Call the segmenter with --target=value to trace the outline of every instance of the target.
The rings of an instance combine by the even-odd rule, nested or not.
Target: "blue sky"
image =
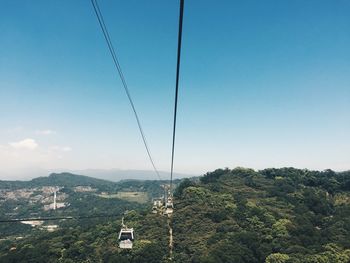
[[[350,15],[350,2],[345,0],[329,1],[223,1],[188,0],[185,4],[183,43],[175,171],[198,174],[220,167],[242,166],[256,168],[294,166],[300,168],[350,170]],[[92,8],[90,1],[41,1],[3,0],[0,15],[0,173],[12,174],[19,169],[39,168],[52,169],[81,169],[94,168],[151,169],[128,102],[116,73]],[[156,163],[160,170],[169,170],[175,73],[178,14],[178,1],[99,0],[101,7],[132,95],[139,113]]]

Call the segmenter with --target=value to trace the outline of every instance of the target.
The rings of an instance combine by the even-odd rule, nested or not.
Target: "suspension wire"
[[[88,219],[101,218],[120,217],[120,215],[114,214],[95,214],[97,215],[93,215],[87,216],[89,215],[83,216],[66,216],[52,217],[32,218],[25,218],[19,219],[21,218],[9,219],[0,219],[0,223],[14,223],[19,222],[38,221],[44,221],[63,220],[73,220]]]
[[[161,179],[159,172],[152,157],[150,149],[147,142],[146,137],[144,132],[135,106],[132,98],[125,78],[123,73],[118,59],[113,45],[105,23],[100,9],[97,0],[91,0],[95,13],[107,44],[115,66],[123,85],[125,92],[127,96],[136,120],[140,133],[150,161],[155,172],[159,180]]]
[[[177,112],[178,94],[179,82],[180,64],[181,54],[182,34],[183,17],[184,5],[184,0],[180,0],[180,6],[179,21],[178,38],[177,57],[176,78],[175,98],[174,113],[173,127],[172,146],[171,166],[170,183],[170,194],[172,194],[173,175],[174,159],[175,146],[176,128]]]

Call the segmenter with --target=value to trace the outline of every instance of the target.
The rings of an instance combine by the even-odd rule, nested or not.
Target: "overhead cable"
[[[159,180],[161,179],[159,172],[155,165],[150,149],[147,142],[145,134],[142,127],[140,119],[137,112],[126,81],[119,62],[109,34],[100,9],[97,0],[91,0],[95,13],[107,44],[115,66],[117,70],[119,76],[121,80],[126,94],[133,111],[143,142],[146,149],[147,154],[154,170]]]
[[[174,162],[175,144],[176,131],[177,111],[178,98],[179,82],[180,66],[181,54],[182,34],[183,17],[184,5],[184,0],[180,0],[180,5],[179,22],[178,37],[177,56],[176,77],[175,96],[174,111],[173,126],[172,147],[171,164],[170,185],[170,192],[172,195],[172,187]]]

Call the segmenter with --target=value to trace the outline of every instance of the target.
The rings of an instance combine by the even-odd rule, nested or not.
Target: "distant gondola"
[[[171,196],[169,196],[166,203],[165,208],[165,214],[167,214],[168,215],[173,213],[174,206],[173,205],[173,200]]]
[[[152,213],[156,214],[160,211],[161,211],[164,206],[164,197],[159,197],[161,198],[154,198],[153,201]]]

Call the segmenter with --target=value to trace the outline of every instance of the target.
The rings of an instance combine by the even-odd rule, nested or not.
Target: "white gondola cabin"
[[[172,197],[169,196],[166,203],[165,208],[165,214],[171,214],[173,213],[173,209],[174,209]]]
[[[132,249],[133,245],[134,237],[134,232],[133,228],[127,228],[126,224],[125,226],[124,224],[124,220],[122,218],[122,227],[119,233],[118,239],[119,243],[119,248],[126,249]]]
[[[161,211],[164,205],[164,198],[162,197],[160,198],[154,198],[153,201],[152,213],[157,214],[159,210],[160,211]]]

